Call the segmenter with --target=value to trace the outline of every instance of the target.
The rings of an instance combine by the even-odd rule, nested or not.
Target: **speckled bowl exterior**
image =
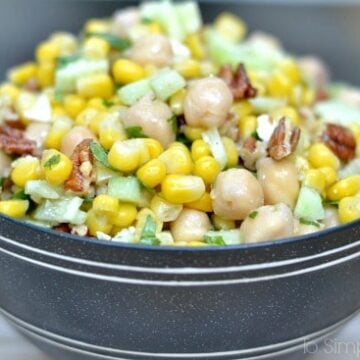
[[[338,329],[360,310],[360,222],[351,224],[303,238],[225,248],[153,248],[109,243],[70,236],[41,229],[0,216],[0,312],[25,336],[54,358],[60,360],[108,360],[114,359],[169,360],[287,359],[304,358],[304,342],[317,342]],[[352,40],[359,32],[360,7],[345,1],[324,4],[320,1],[277,1],[255,1],[209,1],[202,4],[206,18],[212,18],[223,9],[239,13],[255,28],[267,30],[280,37],[291,50],[300,53],[319,53],[331,64],[339,78],[360,83],[360,73],[353,70],[360,56],[360,45]],[[65,1],[31,0],[12,0],[1,3],[0,20],[0,45],[7,50],[0,57],[0,71],[28,58],[34,46],[52,31],[63,29],[77,31],[84,20],[92,16],[101,17],[128,3],[124,1],[71,0]]]

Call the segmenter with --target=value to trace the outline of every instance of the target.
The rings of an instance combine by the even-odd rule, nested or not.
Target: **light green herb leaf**
[[[61,158],[60,154],[57,154],[52,156],[45,162],[44,166],[46,169],[51,170],[52,168],[60,163]]]

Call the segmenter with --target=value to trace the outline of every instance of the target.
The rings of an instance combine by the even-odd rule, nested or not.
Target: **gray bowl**
[[[310,236],[265,243],[213,249],[159,248],[114,244],[47,231],[0,216],[0,312],[23,334],[47,353],[59,360],[154,359],[291,359],[304,357],[304,342],[319,342],[354,316],[360,310],[360,223],[356,222]],[[301,5],[297,2],[287,5],[279,1],[276,5],[229,3],[219,5],[215,2],[203,3],[206,16],[211,19],[221,7],[239,13],[255,27],[271,31],[283,39],[289,48],[299,53],[319,53],[334,67],[336,77],[360,83],[359,73],[354,71],[360,56],[360,47],[352,40],[360,33],[357,21],[360,15],[360,7],[348,5]],[[2,4],[0,15],[0,42],[3,50],[0,63],[1,70],[30,57],[34,45],[54,30],[63,29],[78,30],[85,18],[110,14],[121,3],[109,1],[41,1],[12,0]]]

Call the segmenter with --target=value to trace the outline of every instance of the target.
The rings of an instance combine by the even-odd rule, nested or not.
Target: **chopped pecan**
[[[60,232],[67,233],[71,233],[71,229],[69,225],[67,224],[60,224],[56,226],[53,229]]]
[[[325,143],[342,161],[347,162],[351,160],[355,157],[356,151],[356,140],[354,136],[350,130],[345,127],[339,125],[333,124],[327,124],[326,129],[322,135],[321,138]]]
[[[287,131],[286,126],[285,118],[281,118],[279,122],[272,135],[269,142],[268,147],[269,155],[275,160],[280,160],[288,156],[296,150],[297,145],[299,141],[301,130],[297,127],[293,128],[290,133]]]
[[[250,170],[255,170],[257,161],[262,158],[267,156],[267,150],[265,142],[259,141],[253,137],[248,137],[244,142],[242,146],[239,150],[239,154],[244,166]]]
[[[244,149],[245,149],[252,153],[253,152],[256,150],[256,143],[257,141],[255,137],[251,136],[246,139],[243,145]]]
[[[90,146],[94,139],[84,139],[81,143],[77,145],[72,154],[71,159],[73,163],[73,168],[71,174],[69,178],[65,184],[65,189],[80,193],[85,193],[89,191],[91,183],[93,182],[95,174],[93,169],[94,159],[93,155],[91,151]]]
[[[37,144],[33,141],[25,138],[24,133],[22,130],[5,125],[5,126],[0,127],[0,148],[5,153],[9,155],[20,155],[18,156],[29,154],[33,154]]]
[[[219,77],[223,79],[229,87],[233,94],[235,100],[241,100],[256,97],[257,91],[251,84],[247,75],[245,68],[243,64],[239,64],[239,65],[236,71],[233,71],[231,65],[225,65],[221,68],[219,73]]]

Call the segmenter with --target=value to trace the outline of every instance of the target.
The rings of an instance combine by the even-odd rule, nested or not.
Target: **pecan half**
[[[52,228],[54,229],[54,230],[65,233],[70,233],[71,231],[71,229],[69,225],[64,223],[62,224],[60,224]]]
[[[239,150],[240,159],[242,160],[245,167],[250,170],[255,170],[257,161],[262,158],[267,156],[267,148],[265,142],[259,141],[253,137],[248,137],[244,142],[242,146]]]
[[[272,135],[269,141],[268,147],[269,155],[275,160],[280,160],[288,156],[295,151],[299,141],[301,130],[297,127],[293,128],[290,132],[291,133],[287,132],[285,118],[281,118],[279,122]]]
[[[257,93],[257,89],[252,86],[250,82],[243,63],[242,62],[234,72],[231,65],[225,65],[221,68],[219,73],[219,77],[223,79],[229,87],[233,95],[235,100],[241,100],[256,97]]]
[[[68,190],[79,193],[85,193],[89,191],[91,183],[93,182],[95,175],[93,167],[94,159],[91,151],[90,146],[94,139],[84,139],[81,143],[77,145],[72,154],[71,159],[73,163],[73,168],[71,174],[69,178],[65,184],[65,189]]]
[[[20,155],[18,156],[24,155],[33,154],[37,144],[33,141],[25,138],[24,131],[6,125],[1,127],[0,128],[0,149],[4,151],[8,155]]]
[[[333,124],[327,124],[326,130],[322,134],[321,138],[330,149],[344,162],[348,162],[354,158],[356,153],[356,140],[354,136],[350,130],[345,127],[339,125]]]

